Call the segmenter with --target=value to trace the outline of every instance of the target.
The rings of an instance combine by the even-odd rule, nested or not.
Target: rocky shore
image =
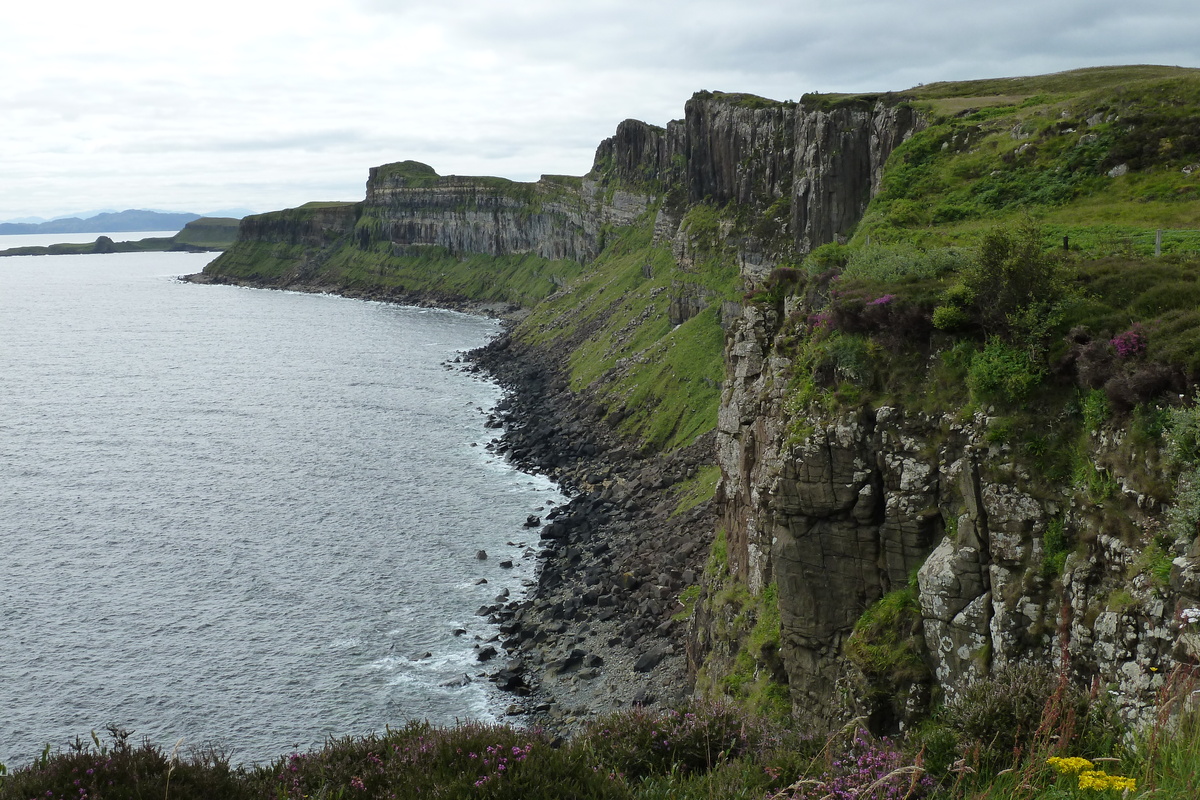
[[[526,523],[540,532],[539,572],[527,596],[480,608],[500,629],[499,651],[481,645],[480,658],[498,666],[488,671],[492,680],[514,698],[507,713],[553,730],[569,733],[590,716],[634,705],[676,704],[690,696],[689,653],[679,594],[699,581],[716,523],[708,501],[679,513],[676,487],[712,461],[712,433],[670,455],[646,452],[627,443],[602,419],[602,411],[585,397],[569,391],[562,367],[551,354],[516,343],[506,334],[463,358],[463,368],[488,373],[508,392],[488,423],[504,431],[489,447],[524,470],[553,477],[572,500]]]
[[[237,279],[222,275],[201,273],[180,276],[180,280],[191,283],[207,285],[226,285],[320,294],[334,294],[348,298],[425,308],[434,308],[490,317],[508,322],[515,322],[525,317],[530,311],[518,305],[501,301],[475,301],[452,295],[440,295],[422,291],[411,291],[379,286],[355,287],[297,282],[276,282]]]

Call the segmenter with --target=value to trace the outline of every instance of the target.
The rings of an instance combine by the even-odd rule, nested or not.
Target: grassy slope
[[[856,239],[870,236],[875,241],[911,240],[930,245],[973,242],[986,227],[1031,211],[1058,236],[1068,235],[1084,255],[1106,255],[1130,242],[1138,254],[1152,254],[1155,229],[1187,231],[1167,236],[1165,249],[1196,250],[1200,245],[1200,170],[1183,171],[1200,160],[1200,70],[1158,67],[1123,67],[1075,71],[1040,77],[934,84],[905,92],[933,123],[898,149],[888,169],[883,188],[857,232]]]
[[[687,444],[715,426],[723,372],[723,332],[720,323],[721,302],[739,295],[739,282],[732,254],[720,245],[704,250],[693,268],[684,270],[675,262],[668,243],[653,243],[653,210],[636,225],[613,232],[602,255],[570,286],[543,302],[516,332],[525,341],[550,346],[563,342],[570,346],[571,383],[576,390],[592,389],[627,433],[656,448],[669,449]],[[673,328],[667,311],[673,297],[698,292],[707,295],[707,309]]]

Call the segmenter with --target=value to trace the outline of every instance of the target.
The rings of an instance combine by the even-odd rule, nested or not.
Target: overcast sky
[[[1193,0],[1016,0],[990,4],[947,0],[687,0],[272,0],[212,0],[190,4],[125,0],[13,0],[0,15],[0,92],[5,121],[0,126],[0,220],[130,207],[203,212],[233,206],[265,211],[317,200],[361,200],[369,166],[406,159],[425,161],[442,174],[495,175],[530,181],[544,173],[585,174],[597,145],[626,117],[661,124],[683,115],[684,102],[697,90],[742,91],[786,101],[807,92],[900,90],[933,81],[1038,74],[1088,66],[1141,63],[1199,67],[1200,4]]]

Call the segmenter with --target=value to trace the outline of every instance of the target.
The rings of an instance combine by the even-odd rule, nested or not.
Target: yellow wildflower
[[[1065,774],[1075,774],[1094,769],[1093,763],[1086,759],[1079,757],[1070,757],[1066,758],[1056,757],[1051,757],[1047,759],[1047,763],[1058,772]]]
[[[1108,775],[1105,771],[1091,770],[1082,772],[1078,775],[1079,789],[1094,789],[1098,791],[1105,791],[1111,789],[1119,791],[1135,791],[1137,782],[1131,778]]]

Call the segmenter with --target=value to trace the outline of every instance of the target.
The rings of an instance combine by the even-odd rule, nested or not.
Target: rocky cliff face
[[[635,121],[626,121],[598,150],[594,171],[611,170],[624,181],[655,185],[677,190],[688,203],[739,204],[766,218],[747,244],[747,255],[769,258],[785,248],[803,253],[847,235],[858,222],[879,185],[885,163],[895,147],[924,125],[922,118],[906,105],[881,101],[860,101],[830,108],[816,108],[796,103],[771,103],[749,96],[699,92],[685,106],[685,118],[660,129]]]
[[[1138,484],[1162,485],[1157,466],[1124,446],[1123,433],[1093,435],[1088,444],[1094,463],[1109,464],[1112,487],[1102,500],[1082,498],[1078,488],[1031,473],[1014,447],[988,441],[989,420],[981,411],[972,418],[914,413],[890,406],[812,416],[809,431],[790,429],[785,405],[793,364],[780,350],[782,318],[797,310],[794,298],[783,312],[749,304],[735,323],[727,347],[727,375],[718,428],[717,459],[724,474],[716,498],[733,571],[757,593],[773,582],[778,588],[784,661],[796,717],[820,729],[865,713],[880,730],[894,729],[926,706],[933,690],[950,699],[970,682],[1019,662],[1041,662],[1052,668],[1065,665],[1075,680],[1109,693],[1130,721],[1152,713],[1155,694],[1174,665],[1197,657],[1195,637],[1178,612],[1198,603],[1195,552],[1175,558],[1169,582],[1163,573],[1174,552],[1154,553],[1162,505]],[[918,614],[912,642],[927,671],[898,681],[868,674],[849,656],[847,643],[865,610],[889,592],[906,589],[914,575]]]
[[[455,254],[483,254],[495,256],[531,253],[550,260],[567,259],[585,263],[595,257],[601,243],[599,232],[605,224],[628,224],[647,209],[650,198],[646,194],[617,191],[602,195],[595,180],[545,177],[533,184],[522,184],[500,179],[421,175],[415,178],[407,171],[388,166],[372,168],[367,185],[364,214],[370,224],[359,227],[359,244],[365,247],[381,239],[399,247],[440,246]]]

